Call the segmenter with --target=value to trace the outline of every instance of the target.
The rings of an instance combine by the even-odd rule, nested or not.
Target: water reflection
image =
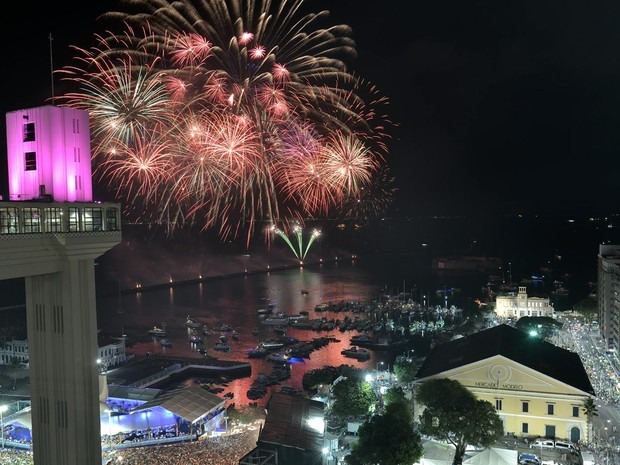
[[[122,295],[123,315],[110,310],[118,307],[117,296],[100,299],[98,303],[99,328],[119,336],[122,330],[136,343],[128,350],[138,355],[150,353],[174,356],[204,358],[197,350],[201,347],[206,348],[209,354],[223,360],[235,360],[252,364],[252,377],[230,381],[222,394],[230,392],[238,405],[250,402],[246,395],[254,379],[261,373],[270,374],[273,368],[273,363],[265,359],[248,359],[248,354],[260,341],[276,337],[273,326],[262,324],[258,310],[270,303],[275,304],[275,311],[297,316],[300,311],[307,312],[310,319],[325,317],[329,319],[342,319],[346,316],[354,316],[349,312],[316,312],[314,306],[327,302],[376,300],[383,290],[385,276],[378,278],[372,270],[362,269],[353,264],[331,263],[312,269],[308,267],[211,281],[167,289],[145,290],[139,293]],[[351,346],[350,337],[358,331],[317,331],[288,328],[287,334],[301,341],[310,341],[317,337],[328,336],[335,338],[333,342],[312,352],[310,358],[296,359],[291,362],[291,377],[280,384],[302,389],[303,374],[312,369],[344,364],[374,371],[382,361],[386,366],[392,363],[394,354],[382,351],[372,352],[369,360],[360,361],[342,356],[341,351]],[[189,329],[184,325],[189,315],[211,331],[201,344],[189,343]],[[212,349],[222,333],[215,328],[223,322],[239,333],[238,339],[226,338],[232,350],[228,352],[220,352]],[[156,325],[166,324],[167,338],[172,343],[171,347],[162,347],[158,340],[149,336],[146,331]],[[278,390],[278,385],[270,388]]]

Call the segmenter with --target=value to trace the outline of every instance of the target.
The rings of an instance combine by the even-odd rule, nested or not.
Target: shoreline
[[[291,264],[287,264],[276,266],[268,266],[265,268],[260,268],[232,273],[207,276],[196,278],[180,280],[166,282],[157,284],[152,284],[144,286],[142,285],[130,288],[126,288],[114,291],[111,290],[102,292],[101,296],[112,296],[118,293],[125,295],[130,294],[136,294],[145,291],[159,290],[169,288],[173,288],[187,285],[191,285],[246,276],[277,271],[282,271],[295,268],[302,268],[318,266],[328,263],[336,263],[342,260],[339,258],[315,261],[295,265]],[[348,257],[355,261],[355,256]]]

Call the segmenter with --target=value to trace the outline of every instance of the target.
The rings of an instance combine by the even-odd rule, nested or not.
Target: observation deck
[[[0,271],[0,280],[62,271],[65,260],[95,259],[121,241],[120,203],[82,202],[0,201],[0,253],[2,257]]]

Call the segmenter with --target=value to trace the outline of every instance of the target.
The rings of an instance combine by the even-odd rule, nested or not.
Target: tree
[[[418,370],[421,365],[422,359],[404,359],[395,363],[393,366],[394,373],[399,381],[406,384],[414,381],[416,375]]]
[[[590,324],[597,318],[598,314],[598,305],[597,300],[591,297],[586,298],[581,300],[574,304],[573,309],[575,311],[582,315],[587,323]]]
[[[333,414],[340,417],[347,416],[357,416],[366,415],[375,401],[375,397],[370,383],[359,379],[350,377],[343,379],[335,384],[332,389],[332,394],[334,398],[334,403],[332,409]]]
[[[350,465],[399,465],[416,463],[421,457],[423,453],[420,436],[413,428],[412,416],[406,404],[398,401],[388,405],[383,415],[375,415],[361,425],[358,431],[359,441],[354,445],[350,455],[345,458],[346,463]]]
[[[486,448],[494,444],[503,433],[503,424],[493,405],[486,401],[477,399],[473,393],[457,381],[448,379],[434,379],[419,385],[415,400],[425,407],[421,419],[421,432],[441,440],[448,441],[456,447],[453,465],[461,465],[467,445],[472,445]]]
[[[384,402],[386,406],[388,406],[394,403],[399,403],[403,405],[407,406],[408,404],[404,390],[399,386],[389,388],[384,396]]]
[[[594,416],[598,416],[598,413],[596,404],[592,398],[588,397],[583,403],[582,408],[583,413],[586,415],[587,424],[586,437],[586,443],[590,443],[590,433],[592,422]]]

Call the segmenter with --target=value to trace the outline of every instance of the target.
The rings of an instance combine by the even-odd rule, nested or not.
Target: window
[[[88,207],[83,209],[83,231],[101,231],[103,224],[103,208],[92,208]]]
[[[40,213],[38,208],[23,208],[23,233],[40,233]]]
[[[522,423],[522,427],[521,431],[524,435],[525,434],[529,433],[529,424],[527,423]]]
[[[547,404],[547,414],[550,415],[554,415],[554,404]]]
[[[529,412],[529,402],[523,401],[522,404],[522,412]]]
[[[0,234],[14,234],[18,232],[18,212],[17,208],[13,207],[2,207],[0,210]]]
[[[35,141],[35,123],[31,122],[30,122],[23,125],[23,142],[30,142]]]
[[[119,229],[118,226],[118,209],[116,208],[109,208],[107,209],[106,210],[106,230],[111,231],[116,231]]]
[[[75,232],[79,231],[79,212],[78,208],[74,207],[69,207],[69,231],[71,232]]]
[[[36,158],[36,152],[26,152],[25,155],[25,171],[33,171],[37,169]]]
[[[496,399],[495,402],[496,410],[502,410],[502,399]]]
[[[45,223],[44,222],[45,232],[62,232],[62,208],[44,208],[44,217]]]
[[[579,407],[577,406],[573,406],[572,409],[572,416],[575,417],[579,417]]]

